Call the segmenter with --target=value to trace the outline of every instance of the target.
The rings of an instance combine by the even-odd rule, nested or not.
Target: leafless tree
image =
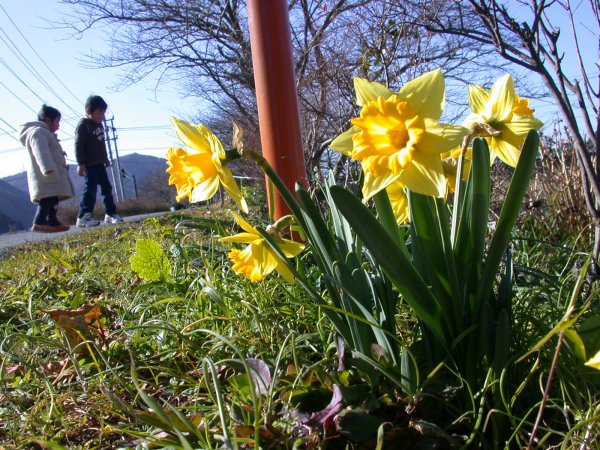
[[[436,67],[443,67],[448,80],[462,80],[476,61],[480,65],[486,61],[478,45],[463,37],[425,32],[406,22],[407,10],[403,3],[390,0],[290,0],[289,8],[297,78],[297,85],[306,159],[311,173],[317,175],[329,168],[336,168],[343,174],[350,163],[337,155],[329,154],[327,143],[348,125],[348,120],[356,114],[352,77],[359,75],[395,88],[417,75]],[[193,117],[215,126],[219,135],[227,130],[232,119],[244,127],[249,138],[257,142],[257,115],[245,0],[62,0],[72,6],[72,15],[65,20],[78,34],[101,26],[111,43],[111,51],[102,55],[91,55],[90,62],[98,67],[120,67],[124,69],[122,82],[126,85],[136,82],[152,73],[160,80],[176,80],[186,96],[197,97],[206,110],[193,112]]]
[[[572,136],[580,169],[586,205],[595,227],[595,236],[592,254],[597,262],[600,251],[600,161],[597,157],[598,143],[600,136],[600,95],[598,54],[595,61],[585,61],[582,52],[582,41],[591,39],[597,51],[599,47],[600,17],[600,3],[596,0],[514,0],[510,1],[488,0],[456,0],[450,4],[444,1],[425,1],[419,0],[410,2],[413,24],[418,25],[431,32],[466,38],[494,52],[507,61],[538,75],[553,98],[565,124]],[[564,55],[572,50],[575,54],[575,62],[568,62]],[[556,19],[561,16],[567,19],[562,29],[558,26]],[[577,16],[585,13],[586,26],[582,26]]]

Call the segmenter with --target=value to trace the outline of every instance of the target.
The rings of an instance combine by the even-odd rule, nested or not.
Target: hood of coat
[[[20,130],[19,139],[23,146],[27,146],[26,145],[27,140],[31,133],[32,133],[37,129],[42,128],[50,132],[50,130],[45,122],[41,121],[32,121],[21,125]]]

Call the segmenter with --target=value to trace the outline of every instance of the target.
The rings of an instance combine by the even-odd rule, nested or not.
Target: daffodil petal
[[[211,152],[211,147],[209,142],[205,135],[207,129],[202,125],[197,126],[173,117],[171,119],[171,123],[179,138],[185,146],[203,152]]]
[[[257,235],[253,233],[240,233],[233,235],[220,238],[218,240],[223,243],[245,243],[247,244],[252,242],[257,239]]]
[[[332,149],[339,152],[346,156],[351,157],[353,152],[353,142],[352,137],[361,130],[358,127],[353,125],[350,129],[344,132],[339,135],[333,140],[329,146]]]
[[[493,150],[494,154],[503,161],[503,162],[512,167],[516,167],[521,153],[521,150],[508,142],[504,139],[492,137],[490,146]]]
[[[385,188],[398,179],[401,175],[391,173],[381,176],[376,176],[365,171],[362,192],[364,201],[368,201],[372,197],[378,192]]]
[[[276,258],[271,249],[264,240],[256,240],[252,245],[252,255],[256,263],[258,270],[264,275],[271,273],[277,266],[278,262]]]
[[[281,261],[276,265],[275,270],[283,277],[285,281],[291,284],[295,284],[295,279],[292,273],[285,262]]]
[[[190,201],[193,203],[202,201],[206,201],[216,194],[219,186],[219,180],[216,176],[211,178],[203,179],[192,189],[190,197]]]
[[[504,123],[505,127],[509,129],[512,133],[519,136],[526,137],[526,136],[530,130],[539,130],[543,125],[544,123],[532,116],[524,115],[519,115],[515,114],[510,122]]]
[[[598,352],[597,352],[595,356],[586,362],[585,365],[593,368],[597,370],[600,370],[600,351]]]
[[[436,69],[418,77],[410,81],[403,86],[399,93],[401,97],[407,99],[413,108],[415,114],[433,119],[437,119],[441,116],[445,101],[445,83],[443,74],[440,69]]]
[[[489,92],[489,100],[486,106],[486,114],[489,120],[493,122],[495,121],[504,122],[509,118],[512,113],[515,99],[514,86],[514,82],[511,75],[507,74],[496,81]]]
[[[376,82],[372,82],[360,77],[354,77],[354,86],[357,98],[356,99],[358,106],[363,106],[370,101],[376,100],[379,97],[386,99],[394,93],[382,84]]]
[[[417,145],[419,150],[431,154],[439,154],[448,151],[461,144],[464,137],[469,134],[469,130],[461,126],[457,126],[440,123],[434,120],[425,118],[425,133],[423,133],[421,142]]]
[[[470,130],[472,129],[473,125],[480,123],[482,123],[486,121],[482,116],[481,114],[475,113],[470,113],[463,122],[462,126]]]
[[[230,213],[234,219],[237,224],[245,231],[255,236],[255,240],[257,238],[261,238],[260,234],[257,230],[238,214],[232,211],[230,211]]]
[[[442,161],[439,154],[432,154],[421,152],[415,152],[411,163],[401,174],[399,180],[411,191],[425,195],[429,195],[437,197],[444,197],[446,182],[443,173]]]
[[[481,86],[473,84],[468,85],[468,97],[470,106],[473,112],[478,115],[484,111],[486,105],[489,100],[489,92]]]
[[[408,199],[405,192],[405,188],[402,183],[397,181],[387,187],[387,191],[391,206],[398,225],[404,224],[409,222],[410,218],[408,203]]]
[[[220,180],[223,186],[226,191],[232,198],[237,204],[238,208],[245,213],[248,213],[248,208],[247,204],[240,191],[230,170],[223,167],[220,176]]]
[[[281,250],[287,258],[291,258],[296,256],[304,250],[304,244],[286,239],[284,239],[283,242],[278,243],[278,245]]]

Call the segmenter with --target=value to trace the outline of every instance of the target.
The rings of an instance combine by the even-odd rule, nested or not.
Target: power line
[[[29,90],[39,101],[43,103],[44,101],[36,92],[31,89],[27,83],[19,77],[19,75],[15,73],[9,65],[0,56],[0,63],[23,84],[23,86]]]
[[[14,131],[17,132],[17,129],[15,128],[3,119],[0,116],[0,121],[1,121]]]
[[[76,111],[62,99],[60,95],[56,92],[44,78],[36,69],[21,51],[4,30],[0,26],[0,31],[6,38],[8,42],[0,35],[0,39],[15,56],[21,63],[35,78],[64,104],[70,109],[74,112]]]
[[[11,131],[8,131],[4,129],[4,128],[0,126],[0,131],[13,139],[18,142],[19,142],[17,138],[15,137]]]
[[[36,111],[34,110],[25,102],[16,94],[1,81],[0,80],[0,85],[1,85],[10,93],[20,102],[26,107],[34,113],[36,113]]]
[[[78,98],[62,81],[55,73],[46,63],[43,59],[30,43],[20,30],[12,19],[1,4],[0,7],[9,20],[21,36],[42,63],[54,77],[65,89],[79,104],[80,100]]]

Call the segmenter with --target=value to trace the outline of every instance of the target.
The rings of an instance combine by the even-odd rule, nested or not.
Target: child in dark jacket
[[[123,219],[117,214],[112,192],[112,186],[108,178],[106,167],[110,166],[105,141],[103,123],[108,105],[101,96],[93,95],[87,99],[85,107],[87,117],[82,119],[78,124],[75,131],[75,152],[78,165],[77,174],[84,177],[84,186],[76,226],[81,227],[97,226],[100,222],[92,217],[96,199],[97,187],[100,186],[105,211],[104,222],[109,223],[122,223]]]

